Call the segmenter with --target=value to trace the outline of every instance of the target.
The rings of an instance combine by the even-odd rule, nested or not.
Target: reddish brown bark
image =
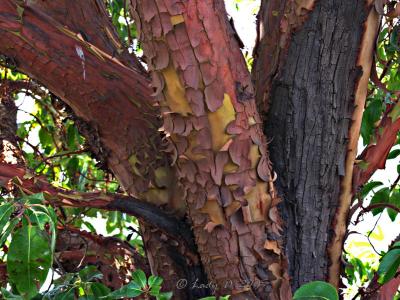
[[[116,58],[126,66],[132,67],[146,77],[146,72],[141,64],[135,55],[130,55],[126,47],[120,40],[116,30],[109,17],[103,0],[89,0],[85,1],[73,0],[59,0],[55,1],[47,0],[43,1],[33,1],[28,5],[45,13],[68,29],[75,33],[80,35],[86,41],[96,46],[111,56]]]
[[[170,153],[175,158],[181,182],[187,194],[188,211],[194,230],[197,245],[210,282],[216,286],[216,295],[231,294],[234,299],[257,299],[265,297],[272,299],[290,299],[290,291],[286,269],[286,262],[280,242],[280,229],[281,223],[276,206],[279,202],[273,186],[273,177],[267,151],[266,142],[261,129],[261,121],[256,109],[251,81],[244,60],[227,19],[223,1],[139,1],[132,1],[132,11],[139,29],[141,39],[164,120],[164,130],[170,141]]]
[[[21,6],[22,16],[18,16],[17,5],[14,1],[7,0],[0,3],[0,31],[1,35],[0,52],[14,60],[19,69],[39,81],[69,105],[79,117],[88,122],[93,130],[92,135],[97,135],[101,139],[109,166],[126,189],[133,194],[137,195],[148,190],[151,181],[155,187],[154,173],[157,168],[167,163],[165,157],[154,159],[153,155],[146,154],[157,153],[161,145],[161,137],[157,131],[159,124],[157,109],[153,107],[151,100],[151,92],[147,78],[137,71],[124,65],[119,61],[96,46],[84,40],[78,33],[71,31],[32,6]],[[115,135],[118,131],[118,143]]]

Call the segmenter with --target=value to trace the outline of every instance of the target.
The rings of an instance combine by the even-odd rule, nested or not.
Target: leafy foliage
[[[383,284],[387,283],[390,279],[394,278],[400,267],[400,242],[396,242],[390,250],[383,256],[379,266],[378,272],[379,276],[379,283]]]
[[[323,300],[339,300],[338,294],[336,290],[333,286],[328,283],[320,281],[315,281],[303,285],[296,291],[293,297],[294,300],[306,300],[310,299]]]
[[[51,250],[45,235],[39,226],[33,226],[29,224],[20,228],[14,232],[7,257],[7,269],[10,282],[14,284],[19,294],[25,298],[32,298],[38,293],[38,289],[44,282],[52,263],[50,251]]]
[[[8,238],[11,239],[7,252],[7,269],[10,282],[16,291],[24,298],[29,299],[36,295],[39,289],[45,280],[53,261],[53,256],[55,245],[57,217],[53,208],[43,205],[44,199],[43,194],[29,195],[31,196],[24,195],[20,198],[9,201],[2,200],[0,208],[1,230],[1,237],[0,244],[3,248]]]

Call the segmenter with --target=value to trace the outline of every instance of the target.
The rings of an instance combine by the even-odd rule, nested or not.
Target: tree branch
[[[119,211],[136,217],[140,220],[159,229],[172,238],[184,241],[187,246],[193,251],[196,252],[191,230],[185,222],[178,220],[158,207],[149,203],[144,202],[132,197],[120,194],[115,194],[99,192],[85,193],[80,193],[61,189],[53,186],[42,176],[35,176],[31,174],[25,168],[10,164],[0,163],[0,185],[6,188],[10,189],[11,185],[15,184],[25,192],[29,194],[42,192],[46,194],[46,199],[51,206],[64,206],[90,208],[101,209],[111,211]]]
[[[390,106],[386,111],[379,125],[375,131],[375,135],[373,139],[374,143],[367,146],[357,159],[358,163],[355,164],[353,174],[353,192],[355,193],[369,180],[376,170],[385,168],[385,164],[390,150],[396,142],[398,133],[400,129],[400,119],[398,115],[400,108],[400,102],[398,102]]]
[[[63,226],[58,228],[56,247],[55,251],[56,263],[55,268],[59,267],[64,271],[73,273],[77,272],[83,267],[87,265],[95,265],[103,275],[101,282],[111,288],[116,289],[126,284],[131,278],[131,273],[137,269],[141,269],[148,275],[150,275],[150,270],[145,257],[141,256],[130,244],[114,237],[107,237],[84,231],[69,226],[65,227]]]
[[[116,58],[121,61],[124,65],[136,70],[144,76],[147,77],[146,71],[134,54],[130,54],[125,46],[121,41],[115,28],[112,23],[107,11],[103,0],[88,0],[84,1],[76,0],[55,0],[51,1],[35,1],[30,3],[29,6],[45,13],[70,30],[82,36],[85,41],[89,42],[111,56]]]
[[[135,196],[147,191],[150,186],[155,186],[155,172],[160,167],[169,168],[168,159],[164,153],[159,150],[163,148],[161,136],[157,129],[161,126],[158,108],[153,106],[149,79],[142,72],[125,65],[115,57],[85,39],[82,34],[73,31],[34,6],[17,4],[11,0],[0,1],[0,53],[12,59],[20,70],[44,85],[73,109],[76,115],[90,125],[90,137],[97,140],[98,144],[105,148],[107,163],[125,189]],[[103,42],[100,47],[105,47]],[[109,23],[105,23],[106,29]]]

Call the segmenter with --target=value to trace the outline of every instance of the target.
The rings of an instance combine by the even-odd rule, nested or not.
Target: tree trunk
[[[132,9],[144,49],[164,121],[164,132],[170,137],[171,153],[176,159],[180,181],[187,195],[188,213],[193,226],[198,249],[209,279],[217,295],[232,294],[233,299],[259,299],[265,297],[272,299],[290,299],[290,292],[286,270],[286,259],[281,247],[281,221],[276,207],[279,201],[273,186],[273,177],[266,147],[266,140],[261,131],[261,120],[256,110],[252,85],[246,65],[227,19],[223,1],[167,1],[163,3],[152,0],[132,1]]]
[[[262,109],[269,110],[266,120],[265,131],[271,139],[270,147],[272,164],[278,174],[277,187],[284,199],[282,211],[286,225],[285,230],[287,254],[289,258],[289,272],[294,290],[304,283],[315,280],[327,280],[329,264],[339,265],[344,231],[339,242],[339,257],[335,256],[335,261],[330,261],[327,254],[339,219],[334,219],[335,213],[340,210],[345,223],[352,195],[346,195],[347,203],[339,201],[343,190],[351,186],[352,167],[354,163],[362,111],[365,99],[378,20],[373,6],[369,5],[364,1],[328,1],[302,1],[303,7],[291,8],[293,14],[282,18],[281,24],[285,24],[283,38],[280,45],[272,44],[268,29],[272,17],[270,1],[266,1],[264,19],[260,19],[265,35],[261,39],[258,49],[254,76],[258,83],[258,102]],[[275,49],[276,71],[260,81],[262,67],[267,63],[265,55]],[[340,270],[335,270],[330,281],[337,285],[339,280]],[[371,24],[366,22],[370,11],[375,16]],[[288,30],[294,32],[292,38],[288,38]],[[287,1],[286,13],[292,5]],[[355,105],[359,109],[353,114]],[[286,10],[281,8],[280,15]],[[350,177],[350,183],[345,181]]]
[[[83,125],[81,129],[130,195],[161,207],[191,225],[198,250],[186,247],[184,243],[151,226],[141,226],[151,273],[164,277],[166,290],[173,290],[177,299],[195,299],[212,292],[218,295],[231,294],[233,299],[291,299],[291,290],[311,280],[329,280],[338,286],[340,270],[340,257],[352,193],[351,184],[357,141],[366,92],[376,31],[379,19],[370,1],[322,0],[263,0],[258,24],[259,32],[252,79],[227,18],[223,0],[131,0],[132,10],[147,59],[149,74],[145,72],[139,61],[124,51],[108,18],[101,0],[80,1],[76,0],[32,1],[0,0],[0,53],[10,58],[19,70],[38,80],[71,107]],[[271,162],[267,151],[267,136],[270,140]],[[261,120],[265,121],[264,136]],[[181,290],[178,281],[186,286]]]

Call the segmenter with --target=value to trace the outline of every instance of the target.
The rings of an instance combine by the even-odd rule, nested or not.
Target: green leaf
[[[91,289],[93,293],[94,296],[98,298],[105,296],[108,296],[111,292],[111,290],[106,286],[100,283],[96,282],[91,284]],[[105,297],[104,299],[106,299]]]
[[[22,202],[26,204],[37,204],[39,205],[44,203],[45,199],[44,194],[42,193],[35,193],[37,194],[27,195],[23,195],[21,198]]]
[[[133,281],[128,284],[117,290],[108,295],[112,298],[110,299],[116,299],[127,298],[136,297],[142,294],[143,292],[140,287],[136,282]]]
[[[361,193],[361,198],[363,199],[375,188],[379,186],[383,185],[383,183],[379,181],[371,181],[369,182],[363,186]]]
[[[0,235],[3,231],[4,227],[9,221],[10,217],[14,210],[14,206],[10,203],[4,203],[4,204],[0,206]]]
[[[400,266],[400,242],[397,248],[395,243],[395,247],[388,251],[383,257],[380,263],[378,270],[379,277],[378,281],[381,285],[386,283],[394,277],[397,271]]]
[[[38,226],[39,226],[40,230],[44,231],[45,225],[48,222],[49,218],[45,213],[31,209],[28,214],[29,218],[31,222],[32,223]]]
[[[150,287],[157,286],[161,286],[162,282],[163,282],[163,278],[159,277],[160,276],[155,276],[151,275],[148,279],[148,283]]]
[[[172,292],[163,292],[165,293],[161,293],[157,296],[156,297],[157,300],[168,300],[172,298],[173,294]]]
[[[50,299],[59,300],[75,300],[75,290],[76,289],[72,288],[68,290],[59,294],[58,294],[53,298]]]
[[[31,207],[31,210],[44,213],[47,217],[47,221],[49,222],[51,233],[51,251],[53,255],[55,249],[56,235],[57,215],[52,207],[47,207],[44,205],[38,204],[34,204],[36,205]],[[41,201],[41,204],[44,200],[44,197],[42,193],[43,200],[39,200]],[[40,194],[35,194],[39,196],[40,198]]]
[[[155,296],[159,296],[160,294],[161,286],[153,286],[150,290],[150,295]]]
[[[400,149],[396,149],[392,151],[388,154],[388,155],[387,159],[393,159],[400,155]]]
[[[145,288],[147,284],[146,276],[144,272],[145,271],[140,270],[136,270],[132,275],[132,277],[133,281],[137,283],[141,288]]]
[[[2,287],[1,290],[1,295],[2,295],[4,299],[9,300],[7,299],[22,300],[24,299],[20,296],[18,295],[15,295],[9,291]]]
[[[103,278],[103,274],[100,272],[98,270],[96,266],[88,266],[78,272],[79,276],[83,282],[88,282],[92,281],[96,279],[101,279]]]
[[[301,286],[295,293],[293,297],[294,300],[299,299],[307,300],[307,299],[330,300],[337,300],[339,299],[337,291],[331,284],[321,281],[314,281]]]
[[[38,293],[38,290],[45,280],[52,263],[52,258],[50,248],[47,240],[42,231],[36,226],[27,225],[17,230],[13,235],[12,241],[10,245],[7,260],[7,270],[10,282],[15,285],[19,292],[23,297],[30,298],[34,296]]]
[[[395,190],[390,196],[389,203],[395,206],[396,207],[400,208],[400,192],[399,190]],[[386,210],[392,222],[394,222],[396,218],[398,213],[397,211],[390,208],[387,208]]]
[[[385,187],[376,192],[374,196],[372,197],[370,205],[377,204],[381,204],[379,203],[385,204],[389,203],[390,195],[390,189],[386,187]],[[377,208],[372,210],[372,214],[375,215],[379,214],[380,213],[385,209],[383,208]]]
[[[97,231],[95,227],[89,222],[88,221],[84,221],[83,220],[82,225],[84,225],[88,228],[90,232],[96,233]]]
[[[14,229],[19,222],[19,219],[15,218],[16,219],[12,219],[10,223],[8,225],[6,229],[2,235],[1,234],[0,242],[0,246],[4,244],[8,237]]]

